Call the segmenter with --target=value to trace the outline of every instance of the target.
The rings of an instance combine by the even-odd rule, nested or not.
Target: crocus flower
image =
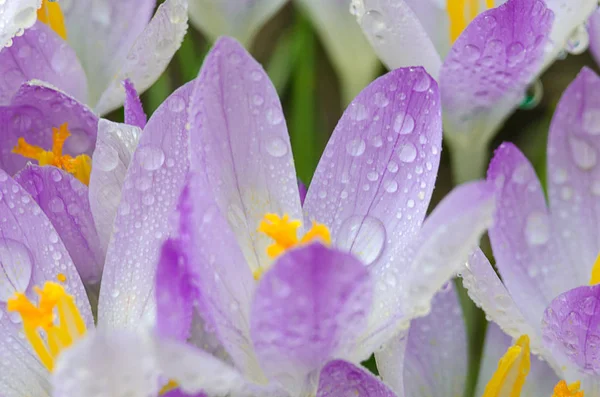
[[[346,0],[295,0],[294,4],[309,16],[340,78],[343,101],[348,104],[376,75],[381,64],[349,11],[350,3]],[[284,0],[262,0],[242,3],[235,0],[191,0],[189,5],[190,19],[195,26],[213,40],[222,35],[232,36],[247,46],[264,23],[278,11],[288,1]]]
[[[391,68],[422,64],[440,83],[445,132],[452,155],[454,173],[459,182],[479,177],[484,173],[489,142],[505,120],[522,101],[527,87],[556,57],[565,48],[578,52],[587,47],[586,40],[581,40],[577,48],[567,43],[573,34],[585,34],[584,22],[597,6],[596,0],[566,1],[510,0],[501,5],[496,1],[480,1],[448,0],[445,7],[440,7],[440,2],[429,0],[353,0],[358,21],[381,59]]]
[[[93,109],[96,114],[104,114],[119,107],[123,103],[124,95],[120,85],[122,80],[129,78],[141,92],[147,89],[163,72],[180,45],[187,28],[187,0],[168,0],[159,7],[154,17],[150,20],[157,0],[144,0],[126,1],[114,0],[98,3],[87,1],[52,2],[43,0],[38,13],[38,20],[19,37],[15,37],[11,46],[0,50],[0,68],[4,77],[0,85],[0,105],[9,105],[13,103],[12,98],[22,84],[35,79],[51,84]],[[27,23],[32,24],[35,19],[35,14],[27,17]],[[24,1],[8,1],[0,7],[7,7],[7,3],[18,4]],[[27,13],[34,8],[26,8]]]
[[[548,204],[534,170],[522,153],[513,145],[505,143],[496,151],[488,172],[488,180],[496,185],[498,202],[494,224],[489,233],[501,281],[481,251],[475,253],[462,273],[467,287],[472,297],[505,332],[514,337],[523,334],[530,335],[532,349],[543,357],[555,370],[558,376],[570,383],[580,381],[587,397],[599,395],[599,377],[594,363],[598,356],[595,303],[597,299],[598,267],[596,258],[600,249],[597,229],[596,208],[600,191],[597,179],[598,124],[600,109],[595,89],[600,87],[600,79],[590,69],[584,69],[566,90],[558,105],[549,131],[547,168]]]

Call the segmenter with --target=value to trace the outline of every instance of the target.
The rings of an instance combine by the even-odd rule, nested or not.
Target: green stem
[[[488,141],[463,141],[459,139],[447,139],[448,145],[450,152],[450,159],[453,177],[455,186],[469,181],[484,178],[486,173],[488,162]]]

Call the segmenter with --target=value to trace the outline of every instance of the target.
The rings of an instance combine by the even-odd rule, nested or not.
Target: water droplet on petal
[[[384,40],[384,34],[387,27],[383,16],[379,12],[372,10],[364,14],[360,21],[361,24],[364,30],[367,34],[375,39],[380,42]]]
[[[282,138],[278,137],[275,137],[267,141],[266,145],[266,149],[269,154],[274,157],[281,157],[285,155],[288,151],[288,146],[286,142]]]
[[[595,149],[590,144],[583,140],[574,137],[570,137],[569,141],[572,155],[574,160],[578,167],[585,171],[592,169],[596,165],[597,159],[597,154]]]
[[[339,249],[349,251],[362,260],[365,265],[369,265],[375,262],[381,255],[384,249],[386,236],[385,228],[382,222],[378,219],[371,216],[361,217],[363,216],[351,216],[343,222],[336,237],[336,245]]]
[[[535,211],[528,215],[526,222],[525,231],[526,240],[529,244],[533,246],[542,245],[548,242],[550,235],[550,229],[549,220],[547,215],[539,211]]]
[[[94,165],[103,171],[111,171],[116,168],[119,162],[119,158],[116,149],[109,145],[99,144],[93,155]]]
[[[419,92],[423,92],[429,89],[431,85],[431,79],[424,71],[421,78],[415,83],[415,84],[413,88],[414,91]]]
[[[412,162],[416,159],[417,155],[417,151],[415,147],[412,143],[407,143],[403,145],[403,146],[400,150],[399,157],[401,161],[408,163]]]
[[[32,273],[32,261],[31,254],[25,245],[17,241],[5,237],[0,243],[0,301],[5,302],[17,292],[25,292],[29,285]]]
[[[55,213],[59,213],[64,211],[65,209],[65,205],[63,201],[60,197],[55,197],[50,200],[50,201],[48,205],[50,210]]]
[[[269,108],[266,113],[266,117],[268,122],[273,125],[277,125],[281,123],[283,120],[283,115],[280,109],[278,108]]]
[[[403,112],[401,112],[396,115],[394,122],[394,126],[393,127],[394,131],[402,135],[406,135],[414,132],[415,122],[414,118],[410,115]]]
[[[364,140],[360,138],[357,138],[350,141],[346,144],[346,150],[348,154],[352,156],[357,157],[363,154],[365,150],[366,146]]]
[[[162,149],[154,146],[145,146],[138,149],[137,158],[139,163],[145,170],[152,171],[159,169],[164,163],[165,157],[164,153]]]
[[[584,111],[583,115],[582,124],[583,128],[591,135],[600,135],[600,109],[593,108],[589,108]]]
[[[383,186],[387,193],[393,193],[397,191],[398,189],[398,183],[394,180],[388,180],[384,182]]]

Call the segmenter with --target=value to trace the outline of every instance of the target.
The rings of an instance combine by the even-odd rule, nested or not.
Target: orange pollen
[[[584,397],[584,391],[580,390],[581,382],[577,381],[569,385],[568,386],[565,380],[560,380],[556,385],[553,391],[552,397]]]
[[[41,22],[49,26],[53,30],[62,38],[65,40],[67,39],[67,35],[64,17],[60,6],[57,0],[42,0],[42,4],[37,13],[37,19]]]

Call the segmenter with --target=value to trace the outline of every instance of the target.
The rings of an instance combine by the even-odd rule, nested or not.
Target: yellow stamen
[[[39,302],[37,307],[22,293],[16,293],[14,297],[7,301],[7,311],[19,313],[22,319],[24,334],[42,363],[52,373],[56,359],[61,352],[86,334],[86,325],[75,303],[73,296],[69,295],[61,285],[53,282],[46,282],[43,288],[34,287],[35,292],[39,295]],[[46,338],[43,338],[42,331],[44,332]]]
[[[600,254],[599,254],[593,266],[592,270],[589,284],[591,285],[595,285],[600,283]]]
[[[513,346],[510,347],[505,354],[499,361],[497,370],[487,384],[482,397],[519,397],[524,383],[530,369],[530,356],[529,339],[528,335],[522,335]]]
[[[553,392],[552,397],[584,397],[584,390],[579,390],[581,385],[580,381],[575,382],[567,386],[567,382],[561,379],[556,385]]]
[[[69,155],[62,154],[64,144],[71,134],[68,129],[68,123],[64,123],[58,128],[53,128],[53,137],[52,151],[47,151],[40,147],[32,145],[26,142],[24,138],[19,138],[17,144],[12,151],[14,153],[30,159],[37,160],[40,166],[50,165],[64,170],[73,175],[84,184],[88,185],[91,172],[91,158],[85,154],[79,155],[74,158]]]
[[[331,237],[329,229],[324,225],[313,221],[311,229],[305,233],[302,239],[298,239],[297,232],[302,224],[300,220],[291,220],[289,215],[285,214],[280,218],[277,214],[269,213],[264,216],[259,226],[258,231],[265,234],[274,240],[273,244],[267,247],[267,253],[271,258],[275,258],[289,249],[319,240],[326,245],[331,245]],[[267,269],[259,268],[253,272],[254,279],[259,280]]]
[[[447,0],[447,11],[450,23],[450,42],[454,43],[467,26],[479,13],[479,4],[480,0]],[[489,9],[494,7],[494,0],[486,0],[485,3],[486,8]]]
[[[178,383],[173,380],[169,380],[169,382],[161,388],[160,393],[159,391],[159,396],[161,396],[179,387]]]
[[[42,6],[38,9],[37,14],[37,19],[41,22],[48,25],[52,29],[61,37],[65,40],[67,39],[67,35],[65,23],[63,14],[60,6],[58,1],[52,0],[42,0]]]

